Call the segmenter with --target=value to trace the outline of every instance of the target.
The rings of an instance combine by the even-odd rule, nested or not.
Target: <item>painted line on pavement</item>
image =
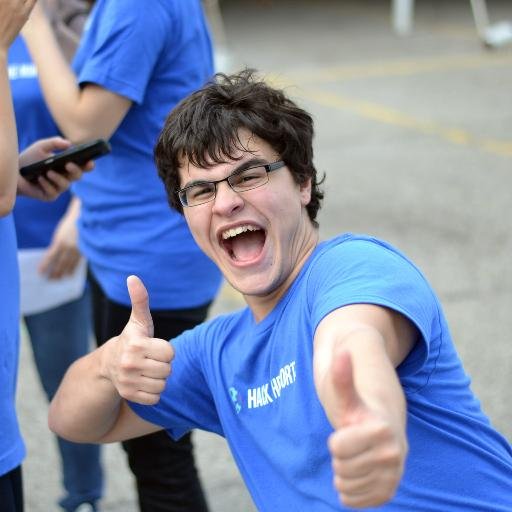
[[[512,140],[487,139],[477,136],[459,127],[444,126],[432,121],[420,119],[387,106],[351,97],[343,94],[326,91],[314,86],[336,83],[354,79],[412,75],[422,73],[508,66],[512,66],[512,55],[499,55],[481,54],[430,58],[415,60],[400,60],[356,65],[340,66],[320,69],[300,70],[282,75],[270,74],[265,78],[276,86],[293,90],[287,92],[326,107],[351,112],[361,117],[378,122],[411,130],[441,139],[454,145],[474,147],[485,152],[512,158]]]

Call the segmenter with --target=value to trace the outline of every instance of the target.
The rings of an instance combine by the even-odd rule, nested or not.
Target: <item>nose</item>
[[[242,208],[244,203],[240,193],[235,192],[226,181],[217,183],[216,194],[212,208],[213,212],[221,215],[228,216]]]

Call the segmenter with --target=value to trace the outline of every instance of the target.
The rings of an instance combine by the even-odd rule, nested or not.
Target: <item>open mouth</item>
[[[253,225],[248,224],[235,227],[227,230],[222,233],[221,239],[221,243],[223,247],[229,255],[232,260],[239,262],[247,262],[255,260],[262,252],[266,237],[265,231],[261,228]]]

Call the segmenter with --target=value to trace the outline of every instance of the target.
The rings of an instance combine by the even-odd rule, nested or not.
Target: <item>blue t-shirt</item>
[[[15,410],[15,396],[19,354],[19,284],[18,267],[16,251],[16,238],[12,215],[0,217],[0,360],[0,477],[20,465],[25,455],[25,448],[20,433]]]
[[[82,201],[82,215],[79,223],[81,247],[102,287],[109,298],[122,304],[130,305],[125,278],[132,273],[139,275],[149,290],[151,309],[179,309],[200,306],[212,300],[220,284],[220,272],[196,245],[182,216],[169,207],[164,186],[159,177],[153,159],[153,148],[168,112],[183,98],[204,84],[212,75],[212,48],[200,2],[196,0],[153,0],[147,3],[136,0],[98,0],[92,11],[74,61],[80,85],[93,83],[131,100],[133,104],[111,139],[112,153],[98,160],[94,171],[83,177],[73,188]]]
[[[39,85],[36,68],[31,59],[22,37],[18,36],[10,47],[8,54],[8,69],[15,113],[20,152],[38,139],[58,135],[59,131],[45,104]],[[66,212],[71,196],[67,191],[54,201],[50,202],[44,202],[24,196],[17,197],[16,203],[13,211],[19,248],[43,248],[49,245],[56,226],[62,216]]]
[[[396,495],[390,503],[378,509],[388,511],[484,512],[510,511],[512,503],[512,451],[506,440],[493,429],[469,386],[469,380],[456,353],[438,300],[420,272],[404,255],[385,243],[368,237],[347,234],[319,244],[286,294],[267,317],[256,324],[249,309],[222,316],[185,333],[173,341],[176,352],[172,372],[160,401],[156,406],[129,405],[146,420],[162,426],[175,438],[193,428],[201,428],[225,436],[256,505],[260,511],[309,510],[320,512],[346,509],[341,506],[332,485],[331,459],[327,447],[327,439],[332,430],[316,394],[313,378],[313,337],[319,322],[334,309],[354,303],[369,303],[384,306],[400,312],[417,326],[421,338],[397,370],[407,401],[407,432],[410,449],[403,478]]]

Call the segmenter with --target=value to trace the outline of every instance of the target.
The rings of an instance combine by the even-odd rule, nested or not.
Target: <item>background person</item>
[[[20,258],[31,257],[35,249],[40,251],[39,271],[53,281],[72,276],[78,281],[77,289],[81,288],[79,294],[69,298],[63,297],[56,303],[51,293],[40,279],[34,284],[30,279],[31,271],[23,273],[24,265],[20,266],[22,281],[21,297],[36,293],[40,297],[47,297],[48,301],[33,304],[22,310],[38,374],[48,401],[52,398],[67,368],[73,361],[87,353],[90,347],[92,313],[90,303],[90,294],[86,285],[80,253],[77,246],[76,212],[70,211],[65,215],[71,203],[71,194],[68,190],[52,203],[38,201],[28,197],[19,197],[13,211]],[[10,47],[8,55],[9,75],[16,119],[20,152],[35,140],[60,133],[44,102],[38,83],[37,72],[22,38],[18,36]],[[78,444],[57,438],[62,472],[62,483],[65,493],[58,503],[65,511],[74,512],[81,504],[89,504],[89,510],[96,510],[96,502],[101,498],[103,491],[103,480],[99,446],[91,444]],[[77,42],[89,8],[88,4],[77,0],[55,0],[47,3],[53,23],[58,29],[59,42],[70,55]]]
[[[186,99],[170,115],[154,152],[173,207],[182,212],[199,246],[216,262],[229,282],[242,293],[249,307],[211,320],[169,342],[154,337],[146,290],[136,276],[128,279],[133,314],[122,333],[71,367],[51,406],[50,426],[70,438],[108,442],[165,428],[175,439],[197,426],[226,437],[258,510],[331,510],[379,507],[383,510],[461,511],[466,510],[509,511],[512,480],[512,450],[508,443],[491,425],[475,397],[454,346],[439,301],[419,269],[405,255],[387,243],[366,235],[343,234],[319,243],[316,216],[323,198],[312,159],[313,119],[277,90],[247,73],[222,78]]]
[[[97,176],[74,190],[81,203],[79,226],[80,248],[90,264],[96,339],[100,344],[121,330],[129,318],[130,303],[125,284],[127,275],[141,271],[152,296],[151,308],[156,332],[162,337],[171,338],[203,321],[220,284],[220,272],[196,245],[183,218],[175,212],[170,213],[166,195],[153,161],[153,147],[168,112],[181,99],[204,84],[213,72],[211,43],[200,1],[194,0],[140,2],[136,0],[98,0],[94,6],[71,68],[60,51],[48,21],[37,5],[23,33],[32,57],[37,66],[40,84],[49,110],[63,134],[76,142],[102,137],[110,140],[113,152],[97,162]],[[203,511],[207,508],[195,466],[190,434],[174,443],[163,431],[150,436],[124,443],[130,467],[136,478],[140,509],[144,511]]]
[[[25,448],[20,432],[15,409],[15,398],[19,351],[19,279],[16,252],[16,238],[12,214],[17,192],[45,200],[54,199],[69,187],[71,181],[81,177],[81,169],[71,163],[66,166],[67,175],[60,175],[53,171],[48,172],[47,177],[40,177],[35,184],[30,183],[19,175],[19,167],[49,156],[54,151],[68,148],[70,143],[59,137],[39,141],[27,149],[21,156],[18,163],[17,137],[7,69],[7,55],[9,47],[26,20],[34,2],[25,0],[0,0],[0,291],[0,384],[0,501],[3,512],[23,512],[23,501],[21,464],[25,454]]]

